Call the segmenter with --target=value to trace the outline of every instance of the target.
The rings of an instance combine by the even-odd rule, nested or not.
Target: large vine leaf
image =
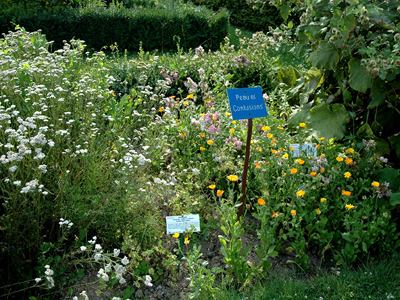
[[[337,50],[336,46],[332,43],[328,42],[323,45],[309,55],[307,62],[311,63],[313,67],[316,67],[320,69],[328,69],[330,70],[334,68],[338,65],[340,58],[339,53]]]
[[[368,106],[367,108],[370,109],[372,109],[384,103],[386,98],[386,92],[384,89],[384,82],[380,79],[378,78],[374,83],[372,86],[371,91],[371,101]]]
[[[328,139],[334,138],[338,139],[342,139],[346,132],[346,125],[350,120],[349,114],[343,104],[339,104],[337,103],[332,105],[324,103],[309,109],[300,110],[295,113],[289,118],[288,123],[291,128],[298,126],[299,123],[303,122],[307,123],[307,127],[311,130],[309,134],[317,138],[322,137]]]
[[[371,75],[367,74],[367,71],[365,67],[361,64],[360,60],[356,58],[352,58],[348,64],[349,64],[350,71],[350,75],[349,82],[351,87],[355,90],[363,93],[366,92],[369,87],[371,87],[372,83],[372,79]]]
[[[389,136],[389,140],[393,149],[397,150],[396,151],[397,156],[400,158],[400,133],[394,135],[390,137]]]
[[[336,103],[331,106],[329,104],[325,103],[314,107],[310,109],[310,121],[312,129],[312,135],[318,138],[320,137],[324,137],[328,139],[334,138],[341,139],[345,136],[346,130],[346,125],[350,120],[349,114],[345,108],[343,104]]]

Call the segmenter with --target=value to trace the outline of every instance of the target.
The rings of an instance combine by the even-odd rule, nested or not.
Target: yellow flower
[[[288,158],[289,155],[286,153],[281,157],[284,158]]]
[[[267,135],[268,138],[272,139],[273,138],[273,134],[269,133]]]
[[[186,133],[180,133],[181,138],[182,137],[185,137],[186,135]]]
[[[217,196],[222,196],[224,192],[223,190],[217,190]]]
[[[280,126],[278,127],[276,128],[282,130],[284,129],[284,128]]]
[[[345,178],[350,178],[352,176],[350,172],[345,172],[344,175]]]
[[[231,116],[231,113],[225,112],[226,117],[227,116]]]
[[[305,161],[301,159],[297,159],[294,161],[301,165],[302,165],[306,162]]]
[[[194,97],[194,95],[193,94],[189,94],[186,98],[190,99]]]
[[[355,208],[354,207],[354,205],[350,204],[348,204],[344,207],[348,210]]]
[[[215,189],[216,187],[216,185],[209,185],[210,190],[211,189]]]
[[[300,123],[299,126],[303,128],[306,126],[306,123]]]
[[[352,148],[350,148],[346,150],[346,153],[353,153],[354,151],[354,149]]]
[[[204,151],[206,149],[204,147],[200,147],[200,151]]]
[[[263,150],[260,146],[258,149],[259,153],[260,152]]]
[[[321,203],[326,202],[328,200],[326,198],[322,198],[320,199]]]
[[[238,123],[236,121],[232,121],[233,125],[234,124]]]
[[[233,129],[232,127],[230,130],[231,133],[234,133],[235,131],[234,127]]]
[[[305,191],[303,190],[299,190],[301,191],[296,192],[296,195],[299,197],[301,197],[305,195]]]
[[[189,244],[190,241],[188,237],[187,236],[184,240],[185,245]]]
[[[257,204],[264,205],[266,204],[265,200],[264,200],[261,198],[259,198],[257,202],[259,203]]]
[[[318,207],[316,210],[317,215],[318,214],[322,213],[321,212],[321,211]]]
[[[278,153],[277,152],[277,150],[271,149],[271,152],[274,154]]]
[[[292,174],[296,174],[298,170],[295,168],[293,168],[290,170]]]
[[[338,156],[336,159],[338,162],[342,162],[344,160],[343,157]]]
[[[172,236],[175,238],[179,238],[179,233],[176,233]]]
[[[159,109],[159,112],[163,112],[164,110],[163,106],[162,108],[161,106]]]
[[[229,175],[228,178],[228,180],[236,182],[237,180],[238,182],[238,176],[236,175]]]
[[[263,125],[262,130],[265,132],[270,130],[270,127],[268,126],[264,126]]]
[[[372,181],[372,186],[377,187],[381,186],[380,185],[380,183],[375,181],[373,183]]]
[[[324,137],[320,137],[319,140],[321,141],[325,139]]]
[[[186,101],[182,103],[186,106],[187,104],[188,106],[188,102]]]
[[[212,145],[213,144],[213,140],[208,140],[207,143],[208,145]]]
[[[200,137],[204,137],[205,135],[205,133],[200,133]]]
[[[256,163],[255,166],[257,168],[261,167],[261,163]]]
[[[205,113],[200,113],[200,116],[205,116]]]
[[[348,191],[342,190],[342,195],[347,196],[351,196],[351,191]]]
[[[290,146],[290,150],[293,151],[296,149],[292,146]]]
[[[292,217],[293,216],[297,215],[296,214],[296,210],[291,210]]]
[[[311,172],[310,175],[314,177],[314,175],[315,177],[317,173],[315,172]]]

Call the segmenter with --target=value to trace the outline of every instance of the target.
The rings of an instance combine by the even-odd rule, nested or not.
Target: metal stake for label
[[[247,175],[249,160],[250,150],[252,131],[252,119],[248,119],[248,128],[246,146],[246,150],[244,167],[242,179],[242,188],[241,190],[242,194],[241,201],[241,205],[239,208],[238,216],[238,220],[240,220],[240,218],[243,214],[244,207],[245,203],[245,196]]]

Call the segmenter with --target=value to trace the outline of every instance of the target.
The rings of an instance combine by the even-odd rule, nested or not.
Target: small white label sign
[[[292,157],[306,156],[307,157],[316,157],[317,155],[317,150],[316,146],[318,146],[314,143],[306,143],[302,144],[290,144],[291,153]]]
[[[198,232],[200,231],[200,223],[199,214],[194,214],[196,215],[189,215],[171,216],[167,216],[166,218],[167,230],[167,234],[183,233],[189,231],[193,225],[196,229],[193,231]]]

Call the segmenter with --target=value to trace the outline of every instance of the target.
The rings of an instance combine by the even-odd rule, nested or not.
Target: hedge
[[[200,5],[205,6],[218,12],[222,8],[226,8],[230,13],[230,23],[234,25],[248,30],[259,31],[267,31],[268,27],[270,26],[274,28],[280,25],[284,21],[276,7],[268,4],[265,5],[262,11],[253,9],[245,0],[183,0],[186,2],[191,2],[196,5]]]
[[[178,36],[180,40],[180,46],[187,49],[197,47],[201,45],[206,49],[217,49],[227,35],[229,24],[229,16],[227,10],[222,10],[217,13],[205,8],[183,6],[174,10],[158,8],[150,9],[104,8],[106,7],[74,8],[42,11],[35,14],[21,14],[17,16],[14,12],[3,12],[0,18],[0,33],[5,33],[15,28],[11,22],[17,23],[28,31],[34,31],[40,29],[49,41],[54,41],[53,50],[63,48],[63,40],[79,39],[84,40],[89,49],[99,50],[103,47],[116,43],[120,49],[126,49],[130,51],[138,51],[141,41],[145,51],[157,49],[161,51],[176,49]]]

